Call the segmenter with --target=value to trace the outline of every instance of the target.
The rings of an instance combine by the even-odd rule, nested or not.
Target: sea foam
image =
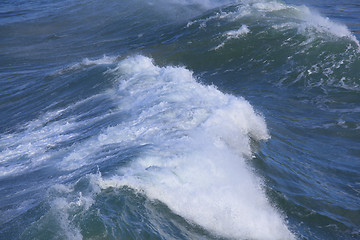
[[[121,105],[134,111],[135,117],[125,124],[108,128],[96,140],[100,145],[119,143],[130,145],[148,145],[147,150],[144,151],[126,167],[120,167],[114,176],[99,178],[98,183],[103,190],[110,187],[120,188],[126,186],[144,193],[151,199],[158,200],[164,203],[175,213],[217,235],[234,238],[269,239],[290,239],[294,237],[287,228],[281,214],[269,202],[262,188],[262,182],[252,171],[245,161],[252,156],[250,138],[256,141],[269,139],[264,118],[257,114],[249,103],[244,99],[221,93],[215,87],[202,85],[197,82],[190,71],[182,67],[159,67],[153,64],[152,59],[142,56],[134,56],[123,61],[113,70],[113,74],[118,76],[119,86],[118,94],[124,96]]]
[[[127,116],[119,124],[105,127],[102,131],[61,151],[57,166],[60,170],[73,171],[84,166],[93,166],[105,164],[111,151],[121,151],[121,149],[136,149],[136,154],[125,164],[119,165],[118,169],[105,176],[95,175],[91,181],[91,194],[84,194],[66,190],[70,186],[60,185],[52,190],[61,194],[50,194],[50,211],[46,216],[58,216],[60,228],[68,234],[70,238],[81,238],[81,231],[70,219],[68,212],[79,207],[83,212],[90,208],[96,200],[96,195],[105,189],[129,187],[144,194],[150,199],[163,202],[176,214],[216,235],[233,238],[256,239],[294,239],[293,235],[287,228],[284,218],[276,207],[272,206],[264,193],[262,180],[254,174],[247,162],[254,155],[251,143],[270,139],[264,118],[243,98],[222,93],[213,86],[208,86],[198,83],[192,72],[183,67],[166,66],[162,67],[155,65],[152,59],[144,56],[133,56],[121,61],[106,73],[112,75],[117,89],[108,92],[101,97],[110,97],[117,105],[112,114],[120,113]],[[56,120],[68,108],[51,113],[30,123],[24,130],[29,137],[20,144],[21,148],[40,134],[42,140],[37,142],[37,155],[29,157],[31,162],[36,162],[46,156],[46,148],[49,144],[64,140],[52,139],[53,135],[59,134],[67,139],[73,136],[66,133],[78,124],[88,124],[90,120],[80,122],[67,118]],[[20,154],[28,154],[24,148]],[[3,142],[6,146],[7,140],[3,138]],[[52,130],[47,134],[47,128]]]

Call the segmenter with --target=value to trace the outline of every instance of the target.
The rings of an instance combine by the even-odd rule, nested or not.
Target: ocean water
[[[317,239],[360,239],[360,4],[354,0],[237,0],[107,0],[50,0],[46,1],[2,0],[0,7],[0,239]]]

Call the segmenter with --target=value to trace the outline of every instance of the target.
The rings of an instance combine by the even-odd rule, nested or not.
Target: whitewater
[[[212,0],[92,1],[46,1],[32,2],[7,0],[0,7],[0,114],[0,239],[358,239],[360,235],[360,161],[360,97],[360,57],[358,4],[351,0],[304,2],[299,1],[257,0],[220,1]]]

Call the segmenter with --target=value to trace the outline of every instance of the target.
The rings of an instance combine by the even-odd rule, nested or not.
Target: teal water
[[[360,84],[360,5],[354,1],[279,1],[259,0],[225,1],[178,0],[126,1],[14,1],[6,0],[0,4],[0,239],[356,239],[360,238]]]

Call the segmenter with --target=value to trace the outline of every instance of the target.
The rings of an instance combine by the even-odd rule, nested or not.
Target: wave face
[[[254,0],[222,1],[215,0],[87,1],[60,1],[32,2],[7,0],[0,7],[0,53],[0,113],[0,221],[0,239],[358,239],[360,222],[359,188],[360,110],[360,49],[358,29],[359,16],[354,14],[360,7],[349,0],[341,1],[342,6],[328,1],[308,2],[306,7],[301,1]]]

